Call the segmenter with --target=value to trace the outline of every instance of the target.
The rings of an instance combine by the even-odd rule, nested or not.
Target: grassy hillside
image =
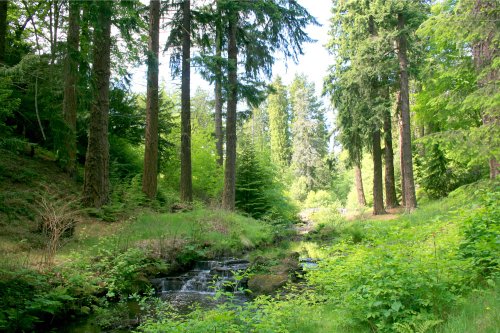
[[[122,203],[103,209],[104,213],[81,209],[78,200],[80,184],[64,175],[49,154],[31,157],[2,150],[0,156],[0,297],[0,330],[14,331],[27,330],[48,330],[52,323],[69,321],[95,312],[102,327],[128,325],[127,311],[112,310],[121,307],[131,294],[148,291],[151,287],[148,279],[159,274],[165,275],[183,269],[198,259],[220,256],[239,255],[256,247],[268,244],[273,240],[273,233],[269,225],[251,218],[232,213],[201,208],[179,213],[159,213],[150,208],[132,203],[121,211],[114,212]],[[50,236],[40,231],[41,216],[53,214],[67,213],[76,224],[72,236],[63,238],[54,256],[47,260]],[[113,223],[103,217],[113,212]],[[162,211],[169,210],[169,206],[160,207]]]
[[[75,200],[80,190],[79,184],[60,171],[51,155],[39,149],[34,157],[24,154],[17,154],[5,149],[0,149],[0,252],[7,253],[33,250],[43,246],[44,240],[39,231],[40,213],[40,203],[43,198],[63,199],[65,201]]]
[[[500,276],[500,250],[498,239],[500,232],[500,211],[498,207],[500,188],[498,183],[483,182],[459,188],[447,198],[426,203],[412,214],[402,214],[393,219],[366,219],[340,222],[321,227],[323,243],[320,251],[314,252],[322,257],[318,268],[307,273],[308,289],[297,291],[291,290],[285,298],[275,299],[267,297],[259,298],[248,307],[233,307],[226,305],[211,311],[200,310],[180,319],[175,313],[167,312],[146,322],[141,329],[145,332],[205,332],[209,331],[228,332],[386,332],[496,332],[500,326],[498,285]]]

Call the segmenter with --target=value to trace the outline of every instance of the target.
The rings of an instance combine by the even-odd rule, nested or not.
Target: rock
[[[288,274],[282,273],[280,274],[258,274],[253,276],[249,278],[248,283],[248,288],[256,295],[267,294],[271,294],[276,291],[287,283],[288,279]]]
[[[193,209],[193,207],[191,205],[182,203],[175,203],[177,204],[173,204],[170,208],[170,211],[173,213],[178,213],[192,211]]]

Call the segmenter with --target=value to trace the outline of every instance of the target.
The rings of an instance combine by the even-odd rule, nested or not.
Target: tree
[[[372,154],[374,171],[373,178],[373,214],[376,215],[384,214],[385,213],[383,197],[382,169],[382,155],[380,139],[381,140],[380,128],[374,128],[372,134]]]
[[[403,170],[402,171],[403,177],[405,205],[407,210],[414,210],[417,206],[413,170],[411,138],[410,105],[409,98],[409,79],[408,66],[407,47],[406,24],[405,13],[399,12],[397,15],[398,28],[397,51],[399,63],[400,73],[399,81],[400,85],[400,95],[401,133],[401,152]]]
[[[384,152],[385,174],[385,202],[386,208],[393,208],[398,206],[398,203],[396,195],[395,179],[394,166],[394,155],[392,141],[392,128],[391,115],[390,110],[387,110],[384,117],[384,122],[383,126],[384,134]]]
[[[338,119],[341,132],[340,139],[349,151],[351,165],[359,165],[362,149],[365,146],[371,150],[374,168],[373,191],[374,214],[381,214],[385,212],[383,203],[381,133],[383,114],[388,112],[389,98],[386,93],[389,89],[389,82],[387,78],[392,76],[392,66],[391,46],[385,33],[380,33],[380,27],[377,19],[379,14],[377,4],[368,1],[361,0],[336,3],[333,11],[334,15],[332,22],[332,40],[329,46],[336,56],[336,63],[332,68],[325,89],[330,95],[339,113]],[[362,195],[361,182],[357,182],[358,202],[363,203]]]
[[[361,163],[360,162],[356,162],[354,166],[355,176],[355,184],[357,196],[357,200],[359,205],[364,207],[367,204],[364,192],[362,177]]]
[[[152,200],[156,195],[157,187],[158,161],[158,141],[159,135],[158,131],[159,111],[159,81],[158,77],[159,73],[159,34],[160,16],[161,0],[153,0],[150,2],[149,23],[149,33],[148,58],[147,89],[146,112],[146,122],[145,145],[144,165],[142,191]]]
[[[248,142],[244,142],[239,156],[237,168],[237,177],[235,197],[236,201],[236,207],[256,218],[260,218],[268,212],[271,208],[271,204],[267,199],[265,193],[270,183],[272,183],[272,178],[260,164],[255,151],[254,145],[249,139]]]
[[[181,166],[180,197],[183,202],[192,202],[192,172],[191,149],[191,121],[190,98],[190,64],[191,34],[191,17],[190,0],[184,0],[182,4],[182,58],[181,103]]]
[[[268,102],[269,126],[271,146],[271,153],[272,161],[282,169],[282,170],[290,164],[290,148],[289,113],[286,87],[284,86],[280,77],[277,77],[274,81],[272,85],[273,92],[268,97]]]
[[[80,31],[80,5],[78,1],[69,1],[69,10],[66,57],[64,67],[64,88],[63,111],[63,116],[66,127],[62,151],[60,157],[63,163],[64,170],[71,176],[76,175],[76,165],[77,143],[76,133],[77,117],[77,97],[78,73],[79,53]]]
[[[252,106],[258,105],[264,98],[262,88],[263,84],[258,81],[261,74],[271,77],[276,52],[281,52],[288,58],[297,59],[297,55],[302,53],[301,43],[311,40],[303,29],[308,23],[317,23],[304,8],[294,1],[285,0],[279,2],[227,1],[218,1],[228,28],[228,42],[227,81],[225,85],[227,93],[226,146],[225,180],[222,206],[226,209],[234,209],[235,176],[236,156],[236,111],[238,95],[244,96]],[[244,78],[238,79],[238,62],[239,54],[244,65]],[[240,20],[240,15],[245,19]]]
[[[323,115],[324,111],[316,97],[313,83],[307,81],[305,75],[297,75],[294,79],[290,87],[290,97],[292,113],[292,123],[291,127],[292,137],[292,152],[291,163],[294,174],[298,177],[303,177],[306,183],[306,192],[323,187],[325,184],[320,176],[324,168],[323,158],[325,158],[327,142],[324,135],[325,127]]]
[[[108,131],[109,95],[110,74],[111,28],[111,21],[113,9],[113,3],[108,1],[97,1],[94,8],[96,17],[96,23],[94,28],[93,51],[92,86],[92,104],[90,112],[89,124],[88,145],[85,164],[83,196],[83,201],[85,205],[98,208],[107,203],[109,199],[109,154]]]
[[[5,48],[6,44],[7,28],[7,24],[8,24],[7,20],[8,6],[9,2],[7,1],[0,1],[0,64],[3,64],[5,61]]]
[[[498,25],[485,24],[487,28],[482,31],[481,37],[474,40],[472,49],[475,68],[478,75],[478,90],[484,93],[493,95],[498,94],[497,85],[499,74],[498,65],[495,65],[495,61],[500,53],[499,49],[498,30]],[[472,11],[472,18],[474,19],[497,22],[499,18],[498,9],[498,2],[493,0],[475,0]],[[488,126],[497,127],[500,123],[500,114],[498,101],[493,106],[489,105],[482,110],[482,118],[483,126]],[[490,152],[489,157],[490,178],[495,179],[500,171],[500,165],[495,154]]]
[[[221,167],[223,164],[223,146],[224,140],[222,117],[223,104],[222,69],[222,53],[223,41],[222,20],[219,1],[216,1],[216,7],[215,34],[215,73],[215,83],[214,87],[215,99],[215,128],[216,146],[218,158],[217,161]]]
[[[467,170],[461,170],[460,175],[465,171],[472,177],[458,177],[457,180],[473,179],[481,165],[488,165],[490,178],[496,169],[491,167],[491,162],[499,157],[500,137],[498,122],[500,106],[498,95],[498,71],[494,64],[498,54],[498,6],[495,1],[460,0],[462,1],[435,3],[432,8],[433,15],[420,26],[417,32],[418,36],[427,41],[425,56],[425,65],[419,73],[419,82],[420,88],[415,95],[415,104],[413,108],[418,124],[425,127],[425,136],[418,140],[428,147],[436,143],[453,162],[452,168],[462,165],[467,165]]]
[[[228,210],[234,210],[235,206],[236,167],[236,115],[238,99],[238,80],[237,76],[238,60],[237,34],[238,26],[238,12],[231,12],[229,19],[228,54],[228,95],[227,108],[226,131],[226,155],[224,179],[224,187],[222,201],[222,208]]]

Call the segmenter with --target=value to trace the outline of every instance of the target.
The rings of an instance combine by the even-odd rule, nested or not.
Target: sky
[[[291,83],[296,73],[305,73],[309,78],[309,80],[315,83],[317,93],[321,94],[323,83],[323,79],[326,74],[329,65],[333,63],[332,57],[324,47],[328,40],[329,21],[330,17],[331,0],[299,0],[298,2],[308,10],[317,20],[322,26],[309,26],[306,30],[310,37],[318,41],[314,43],[309,43],[305,44],[303,50],[304,54],[298,58],[298,64],[294,64],[291,60],[286,64],[282,61],[277,61],[273,69],[273,73],[281,76],[286,84]]]
[[[329,20],[330,16],[331,0],[299,0],[298,2],[308,10],[317,20],[323,26],[309,26],[306,30],[310,37],[318,41],[317,42],[304,44],[303,49],[304,54],[299,57],[297,65],[290,58],[287,63],[282,59],[277,59],[273,69],[273,76],[277,75],[281,76],[285,84],[289,84],[297,73],[303,73],[307,75],[310,81],[315,83],[317,95],[322,92],[323,79],[326,74],[328,66],[333,62],[331,57],[324,47],[328,40]],[[170,77],[170,70],[168,64],[168,54],[160,54],[160,85],[165,86],[169,90],[173,90],[180,87],[180,79],[174,80]],[[135,71],[132,83],[132,90],[139,92],[145,92],[146,88],[146,67],[142,66]],[[192,70],[191,89],[193,92],[199,87],[212,92],[213,88]],[[167,36],[167,32],[163,32],[160,37],[160,45],[164,45]]]

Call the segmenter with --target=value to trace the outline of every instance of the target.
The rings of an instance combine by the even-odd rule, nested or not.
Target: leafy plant
[[[494,279],[500,276],[500,209],[498,203],[500,200],[500,191],[482,193],[482,207],[477,210],[465,221],[464,236],[464,240],[460,246],[461,254],[466,258],[472,259],[476,271],[479,279]]]

